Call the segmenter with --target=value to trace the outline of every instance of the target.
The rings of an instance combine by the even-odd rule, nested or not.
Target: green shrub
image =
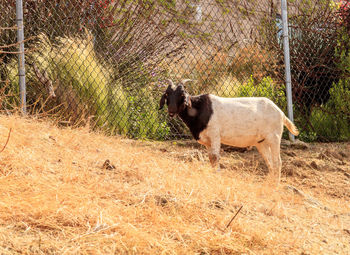
[[[337,72],[333,70],[332,72],[338,75],[338,82],[333,82],[329,89],[329,100],[325,103],[315,106],[311,109],[310,114],[305,113],[302,109],[297,114],[299,122],[303,127],[301,130],[300,139],[308,141],[350,141],[350,81],[349,77],[350,67],[350,56],[349,47],[350,43],[349,36],[349,29],[346,23],[346,20],[336,19],[339,23],[337,24],[335,32],[336,38],[332,43],[334,49],[330,52],[338,61],[332,61],[332,66],[336,66]],[[324,85],[321,81],[317,86],[323,86],[321,91],[324,91]],[[338,15],[340,13],[338,9],[337,11],[333,12]],[[328,65],[323,65],[328,69],[331,67]]]
[[[27,54],[28,63],[26,76],[27,84],[27,98],[30,108],[33,104],[37,107],[39,97],[48,97],[45,86],[39,78],[34,66],[36,66],[42,74],[46,73],[48,79],[52,84],[55,90],[56,98],[52,98],[48,100],[42,99],[47,102],[38,106],[44,111],[49,111],[53,108],[59,106],[57,109],[63,118],[69,120],[73,123],[80,121],[82,117],[95,116],[96,120],[97,126],[111,128],[112,125],[117,128],[119,133],[127,133],[128,128],[125,119],[125,113],[128,106],[125,93],[119,83],[112,80],[112,70],[106,63],[102,63],[97,57],[93,48],[92,38],[88,36],[85,39],[77,37],[73,38],[57,38],[58,44],[52,45],[45,35],[41,35],[39,40],[36,45],[36,50]],[[12,90],[18,94],[17,64],[14,59],[7,67],[10,81],[12,81]]]
[[[97,127],[107,130],[111,134],[123,134],[135,138],[167,139],[171,130],[167,123],[164,113],[158,111],[160,95],[156,86],[152,87],[159,77],[155,78],[153,73],[140,69],[142,71],[133,70],[126,76],[116,80],[112,68],[106,63],[99,60],[94,50],[92,40],[88,35],[85,39],[80,37],[70,38],[56,38],[57,44],[52,45],[46,36],[42,35],[36,46],[36,51],[30,53],[28,57],[30,64],[27,70],[27,96],[29,104],[34,104],[43,111],[47,111],[58,106],[60,117],[71,121],[73,124],[93,115]],[[34,64],[38,67],[39,71],[46,74],[54,86],[56,97],[46,100],[48,94],[33,68]],[[11,85],[13,91],[18,94],[17,64],[14,60],[7,68],[10,79],[14,81]],[[40,97],[45,98],[38,104],[37,102]]]
[[[305,131],[301,133],[301,137],[305,140],[311,141],[315,140],[326,141],[348,141],[350,138],[350,79],[344,79],[333,85],[330,91],[330,98],[328,102],[320,107],[313,110],[310,117],[310,121],[312,128],[310,131]]]
[[[249,80],[245,83],[241,83],[237,80],[231,79],[229,81],[225,81],[220,84],[224,85],[219,89],[219,95],[225,97],[266,97],[270,99],[279,106],[282,110],[286,110],[286,99],[284,91],[284,85],[278,85],[273,81],[271,77],[267,76],[262,78],[260,82],[256,82],[252,76],[251,76]]]
[[[5,64],[0,61],[0,86],[2,95],[1,96],[1,107],[4,109],[8,110],[12,110],[16,108],[20,105],[19,89],[18,82],[18,63],[17,61],[13,61],[8,64]],[[18,86],[14,86],[14,83],[18,84],[16,85]]]
[[[153,91],[152,87],[148,86],[140,89],[129,89],[127,92],[128,107],[128,111],[131,113],[128,120],[129,124],[128,136],[141,139],[152,139],[163,140],[169,137],[170,129],[166,121],[164,112],[158,110],[159,106],[159,97],[154,95],[158,94]]]

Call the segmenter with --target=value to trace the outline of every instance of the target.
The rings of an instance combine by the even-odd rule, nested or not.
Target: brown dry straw
[[[350,250],[349,235],[342,229],[350,229],[350,192],[348,179],[334,169],[342,168],[347,173],[350,157],[343,157],[344,165],[338,165],[338,161],[319,158],[320,152],[326,150],[345,151],[350,144],[318,144],[308,150],[298,150],[294,157],[282,154],[285,159],[284,169],[295,168],[294,160],[305,160],[305,165],[296,169],[298,174],[282,177],[286,185],[294,185],[312,197],[329,210],[314,206],[304,198],[287,189],[282,188],[277,191],[264,181],[266,177],[256,173],[264,170],[256,162],[263,162],[254,149],[243,154],[239,152],[222,152],[222,162],[227,168],[219,174],[211,168],[204,147],[194,147],[194,141],[161,142],[133,140],[118,136],[112,137],[91,130],[82,125],[78,128],[64,127],[59,128],[54,125],[57,121],[11,115],[0,115],[0,149],[7,147],[0,155],[0,254],[199,254],[299,254],[303,251],[310,254],[343,254]],[[315,171],[307,166],[313,159],[320,165],[329,165],[331,170]],[[107,158],[116,167],[112,171],[101,168]],[[8,137],[8,144],[4,146],[10,126],[14,131]],[[211,206],[211,201],[220,201],[219,206]],[[294,152],[294,148],[281,149],[286,152]],[[239,212],[245,215],[238,219]]]

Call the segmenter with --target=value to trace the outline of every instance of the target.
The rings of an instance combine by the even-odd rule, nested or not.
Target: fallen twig
[[[12,130],[12,128],[10,128],[8,135],[7,141],[6,142],[4,146],[0,152],[0,153],[3,152],[7,145],[9,141],[11,132]]]
[[[232,222],[241,210],[243,208],[243,204],[232,218],[228,224],[227,224],[226,228],[228,228]]]
[[[52,82],[49,78],[48,74],[47,73],[45,69],[42,73],[36,65],[34,61],[32,64],[34,72],[36,76],[40,82],[44,87],[47,91],[48,94],[50,98],[54,98],[56,97],[52,83]]]

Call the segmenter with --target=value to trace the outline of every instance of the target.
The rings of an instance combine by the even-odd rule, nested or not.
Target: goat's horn
[[[170,79],[166,79],[166,80],[171,87],[175,87],[175,86],[172,80]]]
[[[182,80],[181,84],[182,82],[182,85],[184,85],[188,82],[193,80],[190,79],[186,79]]]

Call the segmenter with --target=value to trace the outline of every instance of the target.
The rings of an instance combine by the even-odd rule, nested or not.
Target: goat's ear
[[[165,103],[165,101],[167,97],[166,93],[164,93],[161,98],[160,101],[160,106],[159,110],[161,110],[163,107]]]
[[[186,93],[185,98],[185,104],[188,108],[192,108],[191,97],[190,95]]]

